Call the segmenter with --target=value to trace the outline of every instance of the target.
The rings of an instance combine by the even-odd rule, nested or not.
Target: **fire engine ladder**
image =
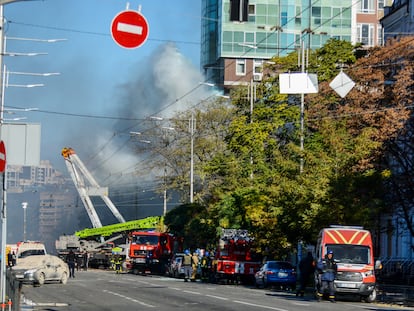
[[[62,148],[62,155],[65,159],[65,163],[72,178],[90,219],[94,228],[98,228],[102,227],[102,224],[95,209],[91,200],[90,196],[99,196],[105,203],[119,222],[124,223],[125,220],[108,196],[108,187],[100,187],[83,163],[72,148]],[[85,183],[85,179],[90,183],[89,187]]]

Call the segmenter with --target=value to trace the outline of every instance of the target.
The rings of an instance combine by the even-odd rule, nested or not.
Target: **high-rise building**
[[[202,0],[201,58],[201,66],[208,80],[224,88],[229,88],[235,85],[246,84],[253,80],[260,81],[262,77],[262,68],[264,62],[274,56],[283,56],[301,47],[313,49],[323,46],[328,39],[333,38],[349,41],[353,43],[361,42],[366,46],[373,46],[381,43],[382,34],[379,20],[383,14],[383,0],[343,0],[339,1],[329,0]]]

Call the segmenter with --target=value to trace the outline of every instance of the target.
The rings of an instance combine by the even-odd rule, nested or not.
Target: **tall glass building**
[[[302,46],[313,49],[321,47],[330,38],[336,38],[353,42],[362,42],[369,46],[378,44],[379,33],[378,29],[379,21],[378,8],[382,0],[249,0],[202,0],[201,63],[202,69],[210,81],[225,88],[235,85],[248,83],[252,80],[261,80],[261,70],[263,62],[276,55],[283,56]]]

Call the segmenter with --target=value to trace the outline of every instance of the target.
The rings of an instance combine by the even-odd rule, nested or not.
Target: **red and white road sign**
[[[3,141],[0,141],[0,173],[3,173],[5,171],[6,165],[6,154],[5,145]]]
[[[127,48],[136,48],[142,45],[146,40],[148,36],[149,32],[149,27],[146,19],[140,12],[131,10],[127,10],[119,13],[113,20],[111,26],[111,33],[112,37],[116,43],[122,47]]]

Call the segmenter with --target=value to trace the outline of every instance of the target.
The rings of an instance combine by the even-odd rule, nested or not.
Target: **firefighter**
[[[337,271],[337,266],[334,259],[334,255],[332,250],[329,250],[325,256],[325,258],[321,259],[318,263],[317,268],[320,275],[321,285],[317,293],[317,299],[319,302],[322,298],[327,289],[329,293],[329,299],[331,302],[335,302],[335,293],[334,282]]]
[[[197,272],[199,264],[199,258],[197,252],[194,252],[191,258],[191,265],[192,269],[191,278],[190,280],[193,282],[197,281],[196,280]]]
[[[201,267],[201,278],[202,282],[207,282],[209,279],[209,253],[207,250],[202,257],[200,265]]]
[[[119,274],[121,272],[122,268],[122,259],[120,255],[115,255],[114,258],[113,262],[115,271],[116,271],[116,274]]]
[[[182,265],[184,269],[184,281],[187,282],[189,278],[190,280],[191,274],[191,257],[190,250],[186,249],[184,253],[184,256]]]

